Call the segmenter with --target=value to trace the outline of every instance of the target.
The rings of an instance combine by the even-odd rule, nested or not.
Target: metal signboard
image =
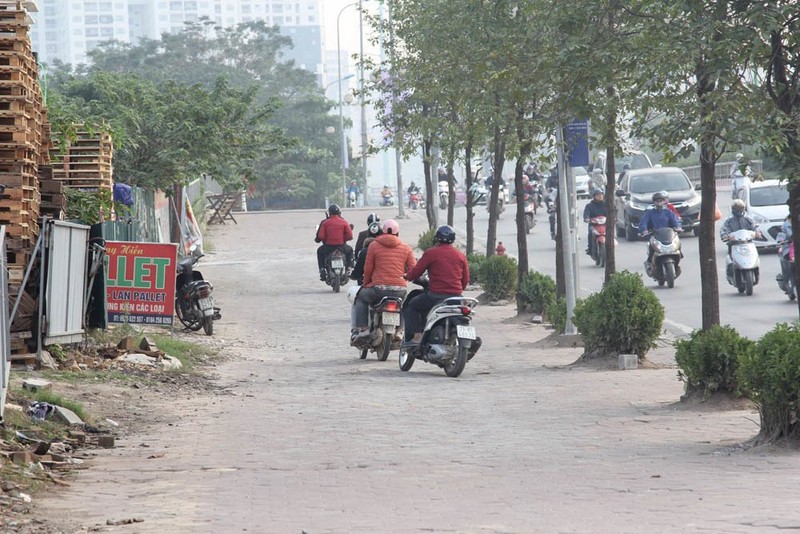
[[[87,267],[86,263],[90,226],[60,221],[48,221],[46,226],[47,244],[47,270],[46,293],[44,345],[79,342],[83,339],[84,331],[85,288]]]
[[[106,253],[108,257],[108,271],[106,275],[106,287],[108,322],[163,325],[171,325],[173,321],[175,293],[177,244],[166,244],[106,241]]]
[[[569,166],[574,167],[581,166],[586,168],[589,164],[588,121],[584,120],[574,120],[566,125],[567,146]]]

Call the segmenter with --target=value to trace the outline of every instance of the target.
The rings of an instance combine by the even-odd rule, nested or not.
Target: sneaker
[[[327,278],[327,270],[323,268],[319,270],[320,279],[321,281],[325,281]]]
[[[417,347],[421,344],[420,343],[419,341],[415,341],[412,339],[413,340],[408,340],[403,342],[402,345],[403,348],[410,348]]]

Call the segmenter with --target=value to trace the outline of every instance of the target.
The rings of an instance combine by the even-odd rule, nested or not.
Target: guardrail
[[[730,185],[730,173],[733,162],[718,162],[715,166],[715,177],[719,185]],[[701,167],[698,164],[697,166],[683,167],[682,169],[687,175],[692,183],[696,186],[701,183],[700,172]],[[752,173],[757,174],[763,170],[763,160],[754,160],[750,162]]]

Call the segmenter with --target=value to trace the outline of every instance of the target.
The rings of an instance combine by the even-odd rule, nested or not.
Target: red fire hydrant
[[[506,249],[503,244],[502,242],[499,242],[495,250],[496,254],[500,256],[501,256],[505,255]]]

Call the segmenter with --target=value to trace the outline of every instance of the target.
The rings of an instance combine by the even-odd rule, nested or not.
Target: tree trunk
[[[433,143],[431,138],[425,138],[423,141],[423,163],[425,182],[425,192],[426,212],[429,228],[435,228],[436,224],[436,215],[433,211],[437,208],[434,199],[432,181],[432,170],[431,172],[432,154],[431,152]]]
[[[606,159],[608,167],[606,178],[607,182],[605,188],[605,202],[607,213],[607,217],[606,228],[607,228],[605,245],[606,251],[606,259],[604,283],[607,283],[616,271],[615,258],[616,215],[615,193],[616,195],[616,173],[613,147],[607,148],[607,155]],[[616,118],[613,119],[615,124]]]
[[[488,257],[495,254],[497,221],[499,214],[497,208],[498,201],[503,169],[505,161],[505,142],[502,136],[500,127],[496,125],[494,136],[494,163],[492,171],[493,182],[489,200],[489,219],[487,235],[486,256]]]
[[[455,192],[455,183],[454,168],[455,150],[453,149],[448,151],[446,166],[448,189],[447,223],[451,228],[454,224],[454,211],[456,195]]]
[[[532,144],[531,140],[525,140],[524,125],[524,114],[519,111],[517,119],[517,136],[520,143],[520,147],[515,167],[514,189],[516,202],[516,218],[518,259],[517,272],[518,276],[517,283],[518,290],[516,296],[518,313],[523,313],[525,309],[525,304],[519,291],[522,286],[523,279],[529,270],[525,213],[525,192],[523,184],[523,166],[526,159],[531,154]]]
[[[472,195],[470,194],[474,179],[471,162],[473,143],[471,139],[467,144],[465,150],[466,188],[467,189],[466,208],[466,253],[469,254],[473,253],[474,249],[474,207]]]

